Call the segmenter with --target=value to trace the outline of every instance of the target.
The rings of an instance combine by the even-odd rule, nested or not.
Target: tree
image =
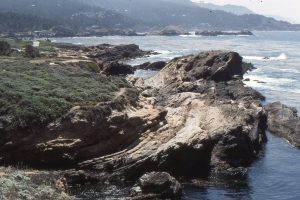
[[[25,51],[24,56],[27,57],[31,58],[35,58],[40,56],[39,50],[31,45],[29,44],[25,46]]]
[[[2,55],[7,56],[11,53],[11,47],[9,43],[5,41],[0,41],[0,57],[1,55],[4,56]]]

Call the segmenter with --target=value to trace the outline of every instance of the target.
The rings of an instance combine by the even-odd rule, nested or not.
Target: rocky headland
[[[0,68],[1,84],[0,135],[0,161],[2,165],[7,164],[15,165],[19,163],[39,169],[55,169],[57,178],[64,177],[67,185],[104,182],[137,183],[128,198],[133,199],[158,199],[163,198],[180,199],[182,187],[177,180],[187,180],[193,178],[206,177],[212,173],[218,176],[224,174],[235,174],[244,171],[257,157],[267,139],[265,133],[268,124],[271,131],[283,132],[275,124],[282,126],[287,123],[294,125],[300,120],[296,116],[295,110],[276,104],[263,107],[260,102],[265,99],[263,95],[243,83],[243,75],[254,68],[251,64],[244,63],[241,56],[235,52],[211,51],[175,58],[169,62],[147,63],[138,67],[160,71],[153,77],[146,80],[130,75],[135,71],[132,67],[123,63],[124,60],[148,55],[153,52],[143,51],[136,45],[111,45],[105,44],[91,47],[43,42],[39,46],[40,56],[35,58],[24,58],[21,50],[1,57]],[[289,129],[288,139],[295,145],[298,141],[293,129]],[[281,113],[285,113],[284,122],[278,122],[276,116]]]

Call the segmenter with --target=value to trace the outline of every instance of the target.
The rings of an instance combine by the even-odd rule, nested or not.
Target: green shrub
[[[4,56],[8,56],[11,52],[11,47],[9,43],[5,41],[0,41],[0,57],[1,55]]]
[[[29,44],[28,43],[25,47],[25,49],[24,56],[30,58],[35,58],[40,56],[39,50],[31,45]]]
[[[79,64],[81,68],[90,72],[98,73],[100,72],[100,68],[99,67],[96,63],[88,61],[86,62],[81,61],[80,63],[79,61]]]
[[[24,59],[19,59],[12,62],[0,63],[0,116],[14,116],[14,126],[27,128],[25,127],[35,124],[42,124],[47,123],[63,115],[73,106],[92,106],[100,102],[108,101],[115,97],[116,92],[122,87],[129,87],[127,82],[123,78],[117,77],[107,77],[103,75],[92,73],[77,67],[69,66],[50,65],[46,64],[36,65],[30,63]]]

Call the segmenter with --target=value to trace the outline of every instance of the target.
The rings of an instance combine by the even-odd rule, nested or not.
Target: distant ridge
[[[203,3],[199,2],[201,3],[197,3],[200,7],[207,8],[213,10],[220,10],[231,13],[238,15],[253,14],[257,14],[246,7],[228,4],[226,5],[217,5],[210,3]]]

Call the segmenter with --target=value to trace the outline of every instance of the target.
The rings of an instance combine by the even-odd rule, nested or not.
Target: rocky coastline
[[[260,102],[266,98],[261,94],[243,83],[243,75],[254,68],[251,64],[243,62],[242,56],[235,52],[213,51],[202,52],[198,54],[175,58],[169,62],[146,63],[135,68],[142,69],[159,70],[155,76],[146,80],[133,76],[134,68],[122,63],[125,60],[149,55],[154,52],[140,50],[137,45],[110,45],[106,44],[88,47],[75,45],[46,43],[41,46],[41,57],[28,60],[24,60],[33,70],[48,69],[47,73],[67,73],[63,69],[68,70],[68,76],[64,74],[64,79],[74,80],[75,76],[86,81],[92,78],[97,81],[98,87],[113,85],[97,92],[106,92],[110,98],[90,98],[97,93],[82,96],[82,103],[78,103],[80,98],[70,101],[71,97],[59,94],[60,101],[68,101],[71,106],[54,117],[48,118],[40,123],[34,118],[27,121],[13,112],[1,109],[0,124],[0,161],[2,165],[23,163],[24,165],[40,169],[55,169],[55,179],[60,180],[64,178],[66,185],[111,182],[125,183],[129,181],[133,187],[129,193],[128,199],[180,199],[182,187],[178,180],[186,180],[207,176],[212,173],[216,175],[235,174],[247,169],[258,156],[267,140],[265,132],[268,128],[272,132],[288,139],[296,147],[299,143],[297,127],[299,120],[294,109],[284,106],[279,103],[271,104],[264,107]],[[18,55],[13,57],[6,56],[1,60],[2,75],[13,68],[9,64],[23,59]],[[43,94],[41,88],[32,87],[27,89],[35,95]],[[78,90],[88,91],[81,86],[73,81]],[[278,115],[284,114],[283,121],[278,121]],[[17,68],[13,73],[19,73],[21,69]],[[91,85],[89,90],[95,89]]]

